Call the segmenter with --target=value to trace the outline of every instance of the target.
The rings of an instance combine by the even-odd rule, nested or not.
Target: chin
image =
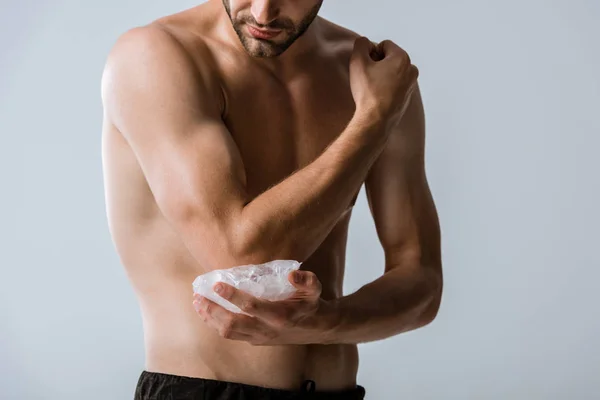
[[[268,44],[258,39],[252,38],[246,38],[242,42],[248,54],[253,57],[262,58],[273,58],[278,56],[285,50],[279,49],[276,45]]]

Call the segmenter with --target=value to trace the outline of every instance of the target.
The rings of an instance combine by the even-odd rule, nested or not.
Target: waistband
[[[190,377],[143,370],[139,377],[135,392],[134,400],[160,400],[164,399],[193,400],[226,400],[230,399],[241,400],[294,400],[298,399],[317,400],[362,400],[365,396],[365,388],[359,385],[351,389],[335,391],[319,391],[314,380],[305,380],[298,390],[291,390],[279,389],[205,378]]]

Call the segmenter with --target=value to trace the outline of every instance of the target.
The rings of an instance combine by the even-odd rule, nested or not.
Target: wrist
[[[337,299],[331,300],[325,300],[321,299],[318,311],[316,317],[316,339],[315,343],[324,344],[333,344],[339,341],[338,336],[339,330],[342,323],[342,309]]]
[[[373,106],[369,107],[365,106],[359,106],[357,105],[353,116],[353,120],[363,125],[368,126],[375,127],[384,126],[385,118],[383,114],[377,107]]]
[[[382,120],[380,115],[376,111],[367,109],[357,109],[351,119],[349,123],[344,131],[343,136],[358,139],[361,143],[376,144],[379,148],[387,139],[385,132],[385,121]]]

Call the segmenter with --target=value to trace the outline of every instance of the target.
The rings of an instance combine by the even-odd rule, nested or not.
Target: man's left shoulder
[[[321,17],[322,36],[326,45],[327,50],[333,53],[337,57],[345,59],[349,59],[356,39],[361,36],[361,35],[351,30]]]
[[[349,29],[322,17],[318,17],[320,18],[321,25],[323,28],[323,32],[328,40],[339,41],[341,42],[346,41],[354,42],[355,39],[361,36],[360,34],[353,31]]]

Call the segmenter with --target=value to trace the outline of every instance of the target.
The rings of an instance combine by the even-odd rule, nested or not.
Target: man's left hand
[[[292,271],[287,278],[297,289],[293,295],[285,300],[271,301],[257,298],[230,285],[221,282],[216,284],[213,288],[215,292],[235,305],[248,315],[235,313],[226,309],[205,297],[195,294],[193,304],[197,312],[207,324],[215,329],[221,337],[233,340],[239,340],[248,342],[254,345],[271,345],[294,344],[325,343],[327,331],[335,325],[335,315],[332,303],[320,298],[322,286],[316,275],[309,271]]]

